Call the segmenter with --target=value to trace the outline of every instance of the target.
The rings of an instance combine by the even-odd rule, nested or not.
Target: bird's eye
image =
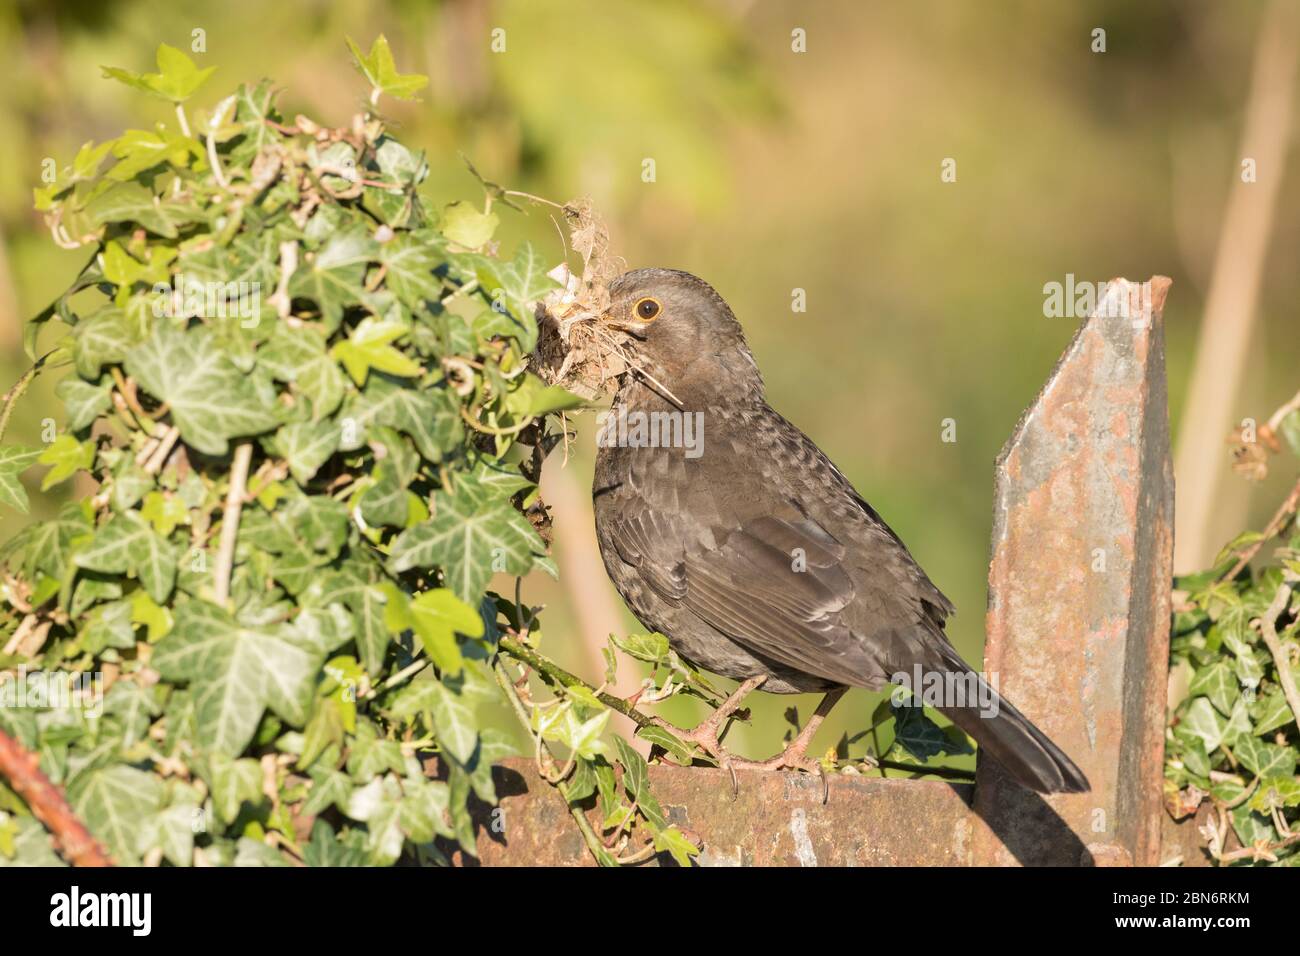
[[[635,313],[640,320],[649,321],[657,317],[661,311],[661,305],[657,300],[651,297],[639,299],[634,308]]]

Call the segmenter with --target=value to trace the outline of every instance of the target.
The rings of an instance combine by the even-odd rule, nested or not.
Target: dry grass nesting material
[[[629,337],[597,322],[609,305],[609,285],[624,269],[623,261],[609,253],[609,231],[587,199],[568,202],[563,208],[571,247],[583,258],[582,276],[575,275],[565,261],[548,274],[561,284],[539,303],[537,314],[540,332],[534,359],[534,371],[548,383],[560,385],[590,401],[616,387],[618,378],[631,368],[625,346]]]

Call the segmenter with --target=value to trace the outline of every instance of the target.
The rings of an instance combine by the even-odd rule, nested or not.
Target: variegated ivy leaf
[[[345,562],[339,569],[332,569],[316,576],[299,596],[300,603],[305,606],[322,606],[341,601],[352,614],[352,634],[366,670],[372,677],[380,672],[391,637],[384,621],[384,610],[388,598],[378,585],[379,572],[374,565],[354,558]]]
[[[110,408],[112,384],[110,380],[106,379],[98,384],[92,384],[75,377],[69,377],[60,382],[54,392],[64,403],[67,414],[67,426],[72,432],[80,431],[93,423],[99,416]]]
[[[69,797],[73,810],[103,844],[118,865],[133,865],[139,862],[142,838],[148,831],[151,819],[162,807],[164,796],[164,783],[153,774],[120,764],[86,771],[75,779],[69,788]]]
[[[77,552],[74,561],[77,566],[89,570],[115,574],[130,573],[137,577],[154,600],[162,604],[170,595],[175,579],[177,567],[176,549],[136,512],[129,511],[115,516],[97,531],[89,545]]]
[[[317,422],[301,422],[284,425],[272,436],[264,442],[275,455],[285,459],[294,478],[300,485],[306,486],[320,468],[337,450],[340,439],[340,428],[337,422],[326,420]]]
[[[365,302],[367,297],[364,282],[368,262],[375,256],[377,246],[366,229],[359,227],[348,231],[334,233],[309,260],[300,264],[290,283],[290,295],[296,298],[305,298],[316,302],[327,329],[331,333],[339,327],[345,309]]]
[[[26,514],[29,506],[29,498],[19,476],[41,456],[42,450],[16,445],[0,447],[0,502]]]
[[[213,333],[204,326],[182,331],[163,321],[159,321],[148,339],[131,350],[126,359],[126,368],[151,395],[169,404],[171,417],[185,442],[208,455],[222,455],[227,452],[229,439],[238,436],[254,435],[273,429],[278,421],[273,411],[259,398],[248,378],[240,372],[213,340]]]
[[[436,493],[433,518],[405,531],[393,542],[389,565],[395,574],[415,568],[427,569],[442,568],[447,586],[463,601],[476,602],[495,571],[521,576],[532,567],[536,557],[545,556],[545,546],[528,520],[505,500],[488,498],[458,487],[456,494]]]
[[[89,381],[97,380],[104,365],[122,362],[130,351],[140,340],[142,332],[129,314],[116,306],[109,306],[76,326],[72,333],[72,349],[74,364],[79,375]]]
[[[54,519],[30,524],[4,544],[2,552],[6,557],[10,554],[22,554],[22,573],[30,580],[35,580],[37,573],[41,572],[55,579],[62,579],[66,568],[66,560],[74,539],[92,534],[93,526],[82,503],[70,502],[62,507]]]
[[[1289,777],[1295,774],[1297,761],[1296,750],[1283,746],[1266,743],[1253,736],[1244,736],[1237,742],[1235,753],[1240,763],[1258,777],[1284,776]]]
[[[442,293],[442,281],[433,271],[441,262],[437,247],[413,235],[398,236],[380,247],[379,260],[387,267],[387,288],[410,309],[415,310],[423,301],[437,301]]]
[[[510,316],[514,324],[509,333],[516,339],[524,352],[531,352],[537,342],[537,326],[534,313],[535,304],[558,283],[547,274],[549,268],[530,243],[522,243],[518,249],[514,258],[508,262],[477,254],[464,254],[451,257],[463,276],[476,278],[484,292],[493,300],[493,307]]]
[[[373,438],[369,431],[375,426],[388,426],[410,436],[422,456],[431,462],[440,462],[461,445],[464,433],[457,399],[449,390],[440,388],[422,389],[401,386],[382,376],[372,375],[361,393],[350,398],[339,417],[345,431],[340,447],[344,450],[354,450]]]
[[[223,753],[214,753],[208,761],[204,780],[208,785],[218,819],[226,823],[233,823],[238,816],[241,805],[246,801],[256,805],[262,798],[262,772],[259,762],[253,759],[234,759]]]
[[[257,362],[268,370],[276,380],[294,384],[295,390],[310,401],[314,420],[318,420],[332,414],[342,401],[347,387],[346,377],[336,362],[328,353],[322,336],[311,327],[297,328],[277,324],[269,341],[257,351]]]
[[[151,663],[166,679],[191,682],[195,703],[195,734],[199,745],[229,756],[236,756],[248,745],[267,707],[293,726],[303,726],[309,714],[312,696],[322,665],[331,647],[318,636],[288,625],[259,629],[239,625],[226,610],[195,598],[177,606],[172,631],[156,646]]]

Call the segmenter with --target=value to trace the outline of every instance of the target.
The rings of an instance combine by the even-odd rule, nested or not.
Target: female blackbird
[[[907,682],[915,695],[939,686],[949,691],[940,699],[928,698],[1022,784],[1039,792],[1080,792],[1089,789],[1083,773],[1049,738],[970,669],[947,640],[942,627],[953,606],[928,578],[897,536],[813,442],[766,403],[762,379],[736,317],[715,290],[692,274],[662,268],[628,271],[611,285],[611,306],[599,321],[628,334],[633,371],[624,377],[600,437],[593,489],[596,531],[606,569],[624,600],[644,625],[664,634],[683,659],[742,684],[720,709],[693,730],[679,733],[729,767],[819,769],[805,752],[817,727],[848,686],[878,690],[892,682]],[[816,713],[785,752],[761,764],[736,758],[721,748],[717,731],[749,692],[759,686],[773,693],[827,692]]]

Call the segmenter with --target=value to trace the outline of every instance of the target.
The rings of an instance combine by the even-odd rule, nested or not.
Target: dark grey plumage
[[[899,538],[810,439],[766,403],[761,377],[733,312],[708,284],[687,273],[657,268],[629,272],[613,283],[611,306],[603,321],[629,332],[640,373],[625,376],[614,403],[630,412],[703,412],[703,453],[692,459],[679,448],[601,446],[593,488],[597,536],[607,572],[641,623],[665,634],[679,654],[707,670],[739,681],[766,673],[765,691],[787,694],[854,686],[880,690],[897,671],[970,672],[943,634],[944,621],[954,608],[920,568]],[[997,717],[986,718],[961,707],[944,711],[1022,784],[1043,792],[1087,790],[1085,776],[1044,734],[1003,700]],[[649,322],[635,311],[643,299],[652,298],[660,310]],[[805,569],[795,571],[794,555],[801,555]]]

